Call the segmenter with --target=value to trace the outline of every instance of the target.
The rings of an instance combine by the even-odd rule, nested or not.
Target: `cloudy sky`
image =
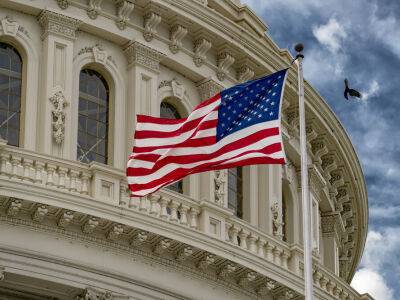
[[[400,1],[392,0],[241,0],[246,3],[269,25],[269,34],[280,47],[292,49],[295,42],[302,41],[305,45],[305,57],[304,66],[305,78],[319,91],[336,113],[348,132],[359,155],[367,182],[369,198],[369,229],[365,252],[358,270],[351,284],[361,293],[368,292],[378,300],[394,300],[400,293],[400,129]],[[346,101],[343,97],[343,80],[347,76],[351,85],[361,91],[365,97],[359,101]]]

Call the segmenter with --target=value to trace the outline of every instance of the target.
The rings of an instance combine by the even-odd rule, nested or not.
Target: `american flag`
[[[137,124],[134,136],[134,146],[127,165],[127,179],[132,196],[141,197],[154,192],[163,187],[179,180],[188,175],[201,172],[255,164],[284,164],[285,160],[280,127],[280,110],[287,71],[285,69],[271,75],[243,83],[224,90],[211,98],[198,105],[187,118],[174,120],[141,115],[137,115]]]

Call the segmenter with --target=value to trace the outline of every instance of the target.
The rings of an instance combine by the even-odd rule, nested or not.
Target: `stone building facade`
[[[198,104],[224,88],[286,67],[292,58],[287,50],[279,49],[266,33],[269,29],[249,8],[233,0],[0,0],[0,187],[0,299],[303,299],[302,237],[300,200],[298,114],[296,69],[290,69],[282,107],[282,131],[288,163],[284,166],[260,165],[193,175],[148,197],[130,199],[125,176],[125,164],[132,147],[136,113],[175,118],[184,117]],[[365,183],[358,159],[350,140],[340,122],[320,95],[307,82],[305,87],[310,184],[310,195],[313,202],[313,246],[315,299],[372,299],[367,295],[360,295],[349,286],[364,247],[367,229],[368,207]]]

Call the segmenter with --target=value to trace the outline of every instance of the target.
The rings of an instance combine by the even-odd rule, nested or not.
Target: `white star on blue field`
[[[282,48],[289,48],[293,55],[293,45],[298,42],[305,44],[304,76],[320,93],[334,110],[349,134],[359,156],[367,183],[369,202],[369,229],[366,246],[363,257],[352,283],[360,293],[368,292],[377,300],[394,300],[400,293],[400,132],[400,72],[400,1],[396,0],[281,0],[241,0],[242,3],[247,3],[269,27],[268,35]],[[349,79],[350,85],[364,94],[362,100],[347,101],[343,96],[345,78]]]

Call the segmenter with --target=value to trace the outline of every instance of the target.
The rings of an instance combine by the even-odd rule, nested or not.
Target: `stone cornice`
[[[53,34],[61,36],[70,39],[75,39],[75,32],[83,22],[79,20],[62,14],[47,10],[43,10],[38,17],[38,21],[42,27],[42,39],[46,38],[49,34]]]

